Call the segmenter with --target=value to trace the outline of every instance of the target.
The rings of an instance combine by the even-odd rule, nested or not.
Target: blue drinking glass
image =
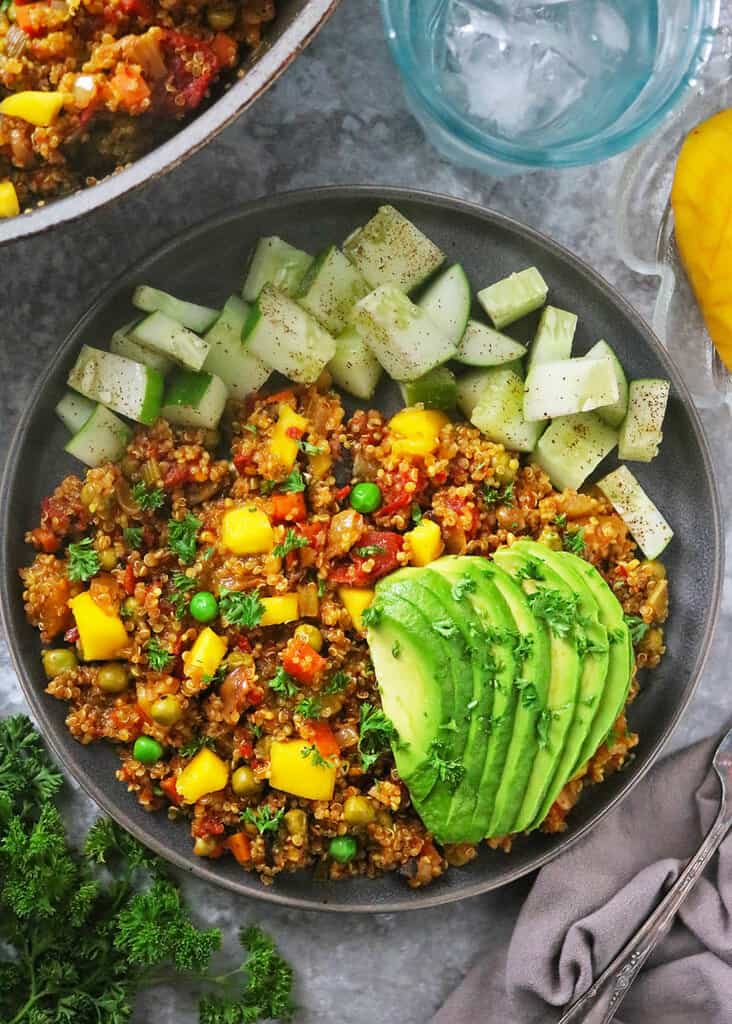
[[[408,102],[433,144],[452,161],[502,176],[532,168],[577,166],[608,158],[645,138],[681,99],[710,54],[719,20],[720,0],[442,0],[380,0],[389,46],[401,73]]]

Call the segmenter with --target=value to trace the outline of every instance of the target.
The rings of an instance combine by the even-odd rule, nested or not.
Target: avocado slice
[[[551,664],[546,706],[540,712],[537,722],[537,738],[538,746],[522,802],[517,815],[509,831],[514,832],[524,831],[532,825],[541,806],[563,752],[567,736],[572,723],[582,670],[582,663],[574,628],[560,629],[544,615],[539,615],[531,596],[546,590],[561,603],[574,605],[576,601],[574,592],[553,570],[522,552],[511,547],[498,549],[494,556],[495,563],[521,582],[535,617],[546,618],[550,634]]]
[[[591,726],[573,770],[572,775],[593,756],[607,735],[625,705],[632,677],[635,658],[630,632],[624,618],[622,606],[607,583],[595,567],[583,561],[580,570],[588,587],[592,590],[598,605],[600,621],[607,631],[609,642],[609,663],[604,689],[599,699]],[[576,556],[563,552],[556,557],[567,561]]]
[[[566,738],[563,751],[546,794],[535,819],[529,827],[536,828],[542,823],[560,792],[572,775],[584,743],[589,733],[605,684],[609,661],[608,631],[600,621],[598,604],[593,592],[586,584],[582,568],[587,563],[574,554],[568,559],[559,558],[558,554],[547,546],[531,540],[522,540],[515,545],[516,549],[550,567],[577,596],[577,609],[583,621],[577,632],[581,650],[586,647],[582,655],[582,672],[572,722]]]

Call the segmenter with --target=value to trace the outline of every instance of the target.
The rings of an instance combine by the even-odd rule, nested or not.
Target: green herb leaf
[[[157,637],[152,637],[147,643],[145,647],[149,667],[154,671],[163,672],[171,663],[173,659],[171,653],[163,647]]]
[[[567,515],[563,513],[558,513],[551,522],[559,528],[565,528],[567,524]]]
[[[360,716],[358,750],[361,756],[362,767],[364,771],[368,771],[378,759],[380,755],[388,749],[390,744],[398,742],[398,734],[392,722],[381,709],[365,702],[360,706]]]
[[[634,646],[639,645],[646,635],[650,628],[649,624],[645,623],[643,619],[637,616],[627,614],[623,616],[626,625],[630,631],[632,642]]]
[[[453,599],[457,601],[463,600],[468,594],[476,591],[477,583],[472,577],[465,575],[455,582],[451,591]]]
[[[260,599],[260,588],[248,592],[230,591],[222,589],[219,601],[219,609],[225,621],[228,625],[238,626],[242,628],[253,629],[259,624],[264,613],[264,606]]]
[[[513,502],[514,494],[514,483],[508,483],[503,489],[499,489],[486,485],[483,489],[483,494],[485,501],[489,504],[497,504],[495,503],[509,504]]]
[[[450,790],[456,790],[464,778],[465,772],[465,767],[460,761],[447,759],[448,749],[446,744],[435,739],[429,748],[428,757],[435,768],[439,780],[445,783]]]
[[[299,470],[295,467],[284,481],[282,481],[279,486],[281,491],[287,493],[295,493],[305,491],[305,482]]]
[[[190,513],[187,513],[183,520],[169,519],[168,524],[168,548],[185,564],[190,564],[195,560],[196,554],[197,533],[203,523]]]
[[[248,807],[244,811],[241,816],[241,820],[246,823],[252,823],[257,829],[260,834],[277,831],[283,819],[285,811],[284,806],[273,813],[272,809],[268,804],[254,810]]]
[[[456,636],[459,630],[456,624],[452,620],[446,619],[432,621],[431,628],[441,636],[450,639]]]
[[[575,627],[578,620],[576,596],[569,597],[550,587],[544,587],[527,596],[533,615],[546,621],[550,629],[559,637],[567,637]]]
[[[315,766],[322,767],[332,767],[332,762],[322,756],[316,745],[314,744],[306,747],[301,750],[301,757],[305,759],[310,758]]]
[[[332,694],[341,692],[350,683],[350,677],[344,671],[339,670],[330,678],[322,689],[323,694]]]
[[[398,640],[395,640],[392,646],[391,651],[392,657],[396,659],[400,658],[401,652],[401,646]]]
[[[320,703],[317,699],[310,697],[306,697],[299,701],[293,710],[300,716],[307,719],[316,719],[320,717],[321,711],[321,707]]]
[[[521,580],[528,579],[541,581],[545,578],[541,561],[533,557],[529,557],[523,565],[516,571],[516,577]]]
[[[268,681],[269,688],[273,691],[282,695],[291,697],[297,694],[299,688],[297,684],[291,676],[280,666],[276,670],[275,676]]]
[[[423,513],[420,507],[417,503],[413,503],[411,507],[411,511],[410,515],[411,521],[414,525],[418,525],[422,521],[423,517]]]
[[[182,619],[187,611],[191,596],[197,585],[196,580],[190,578],[184,572],[178,571],[174,571],[171,575],[170,579],[171,593],[169,597],[170,603],[173,605],[175,614],[178,619]]]
[[[584,534],[584,528],[579,528],[572,531],[568,531],[564,533],[562,541],[564,550],[577,555],[582,555],[585,549]]]
[[[123,529],[123,537],[125,545],[131,550],[139,550],[142,545],[142,534],[143,532],[141,527],[128,527]]]
[[[298,534],[295,529],[289,527],[284,541],[273,548],[272,555],[275,557],[284,557],[292,551],[310,545],[307,538]]]
[[[69,580],[79,582],[87,581],[96,575],[100,570],[100,559],[93,547],[93,542],[90,537],[76,543],[68,544],[68,564],[67,573]]]
[[[386,550],[383,545],[366,545],[368,546],[356,547],[353,552],[360,557],[364,558],[368,558],[376,555],[383,554]]]
[[[165,501],[165,494],[163,488],[148,489],[143,481],[139,481],[132,486],[131,493],[134,502],[144,511],[154,511],[162,507]]]
[[[301,440],[299,443],[299,447],[302,452],[309,456],[317,456],[325,453],[327,449],[319,447],[305,440]]]
[[[366,626],[376,626],[381,622],[382,610],[374,601],[370,606],[363,611],[361,617],[362,623]]]
[[[539,702],[537,689],[534,683],[528,680],[520,679],[516,679],[515,684],[516,688],[520,691],[521,703],[524,708],[533,708],[538,707]]]

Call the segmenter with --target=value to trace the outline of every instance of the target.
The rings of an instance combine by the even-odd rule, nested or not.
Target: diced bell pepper
[[[299,619],[299,603],[297,593],[289,593],[282,595],[262,598],[261,603],[265,609],[259,624],[263,626],[271,626],[293,621]]]
[[[20,207],[18,197],[13,183],[9,181],[2,181],[0,184],[0,218],[5,218],[17,216],[20,212]]]
[[[53,123],[64,103],[64,94],[57,92],[50,92],[30,90],[25,90],[13,94],[5,98],[0,104],[0,114],[16,117],[37,126],[48,126]]]

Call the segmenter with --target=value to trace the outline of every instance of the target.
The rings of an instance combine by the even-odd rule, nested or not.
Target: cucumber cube
[[[197,333],[203,333],[211,326],[218,316],[217,310],[179,299],[161,290],[145,285],[136,288],[133,294],[132,302],[135,307],[147,313],[160,312],[175,320],[182,325]]]
[[[161,415],[171,423],[183,426],[216,429],[229,396],[224,382],[213,374],[203,371],[198,372],[178,367],[173,373],[166,389]]]
[[[534,450],[545,427],[543,423],[525,421],[523,413],[524,381],[513,370],[500,367],[484,369],[485,383],[470,417],[472,423],[490,439],[516,451],[530,452]]]
[[[418,304],[453,343],[457,344],[464,335],[469,318],[472,300],[469,282],[462,265],[456,264],[441,273],[420,298]]]
[[[350,324],[336,339],[336,353],[328,364],[328,369],[332,376],[335,384],[343,390],[363,400],[370,400],[375,392],[382,372],[382,368],[375,356],[366,344],[356,327]]]
[[[164,383],[163,377],[158,371],[129,359],[84,345],[68,378],[68,385],[86,397],[107,406],[115,412],[147,425],[151,425],[159,415]]]
[[[478,300],[489,316],[496,328],[500,329],[538,309],[544,305],[548,292],[548,287],[539,271],[534,267],[529,267],[487,287],[478,293]]]
[[[559,490],[571,489],[578,490],[589,476],[617,444],[617,432],[603,422],[595,412],[589,412],[557,418],[550,424],[536,446],[535,461],[547,472],[553,485]]]
[[[307,253],[294,247],[277,236],[272,236],[259,239],[252,255],[246,279],[243,286],[242,298],[249,303],[255,302],[265,284],[270,284],[291,297],[295,295],[312,262],[312,257]]]
[[[457,401],[457,386],[454,373],[447,367],[441,366],[430,371],[422,377],[416,380],[400,384],[400,390],[406,406],[421,404],[426,408],[448,411],[455,409]]]
[[[600,340],[590,349],[585,358],[609,358],[612,363],[618,386],[619,397],[616,402],[606,406],[599,407],[597,411],[600,417],[611,426],[616,428],[620,426],[627,414],[629,389],[627,379],[622,365],[610,345],[605,340]]]
[[[208,354],[209,347],[201,337],[162,312],[153,312],[132,329],[130,336],[132,340],[193,370],[200,370]]]
[[[632,380],[629,389],[627,415],[620,429],[619,448],[619,458],[631,461],[650,462],[657,455],[663,436],[662,429],[666,411],[670,388],[669,381],[658,379]]]
[[[55,412],[63,424],[72,434],[76,434],[87,421],[97,407],[94,402],[78,393],[69,390],[62,398],[55,407]]]
[[[331,334],[337,334],[345,328],[354,305],[370,291],[370,286],[353,263],[335,246],[331,246],[317,257],[304,277],[297,294],[297,301],[323,325]]]
[[[114,332],[110,341],[109,350],[116,355],[122,356],[151,367],[164,375],[168,373],[174,364],[172,360],[165,355],[141,344],[131,338],[130,334],[141,320],[133,321]]]
[[[129,427],[109,410],[102,405],[98,404],[82,426],[67,443],[64,450],[88,466],[94,468],[108,462],[118,461],[123,455],[131,434]]]
[[[226,386],[231,397],[242,400],[260,389],[270,376],[270,368],[248,350],[247,342],[242,341],[242,333],[251,308],[236,295],[232,295],[225,304],[218,319],[206,334],[204,339],[209,346],[209,351],[202,369],[221,378]]]
[[[576,314],[548,305],[542,312],[534,339],[529,352],[527,367],[527,373],[540,363],[552,362],[570,358],[578,318]]]
[[[444,262],[445,257],[441,250],[410,221],[391,205],[381,206],[373,218],[365,225],[355,230],[345,241],[343,247],[345,254],[358,268],[373,289],[383,285],[392,285],[406,293],[417,287],[429,278]]]
[[[336,346],[335,340],[318,322],[311,314],[273,285],[265,284],[248,317],[243,334],[250,352],[267,365],[294,381],[307,384],[314,383],[335,354]]]
[[[525,346],[488,326],[474,320],[469,320],[456,353],[456,359],[465,364],[477,366],[492,366],[505,364],[521,358],[526,354]]]
[[[591,359],[584,358],[563,360],[541,364],[530,371],[526,378],[524,401],[524,415],[527,420],[534,421],[542,420],[589,411],[616,402],[619,396],[617,380],[613,364],[609,358]]]
[[[655,559],[665,550],[674,535],[669,524],[643,489],[638,480],[626,466],[622,466],[598,482],[597,486],[613,505],[627,526],[647,559]]]

